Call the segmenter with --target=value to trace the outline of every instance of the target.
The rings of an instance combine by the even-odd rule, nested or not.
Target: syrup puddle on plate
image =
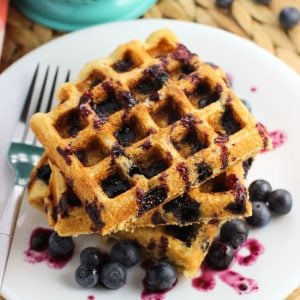
[[[208,264],[204,262],[201,267],[201,274],[197,277],[192,280],[192,286],[196,289],[200,291],[205,292],[212,291],[216,285],[216,280],[217,276],[222,282],[234,289],[237,293],[241,295],[250,293],[258,290],[259,287],[257,282],[254,279],[248,278],[232,270],[235,264],[236,263],[243,266],[249,266],[255,263],[260,255],[262,255],[264,251],[264,247],[260,242],[255,239],[249,239],[236,251],[233,262],[229,268],[225,270],[214,270],[209,268]],[[246,255],[241,255],[241,251],[247,249],[245,250],[250,253]]]

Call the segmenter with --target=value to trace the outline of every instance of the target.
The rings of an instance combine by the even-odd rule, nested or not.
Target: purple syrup
[[[87,298],[87,300],[95,300],[96,299],[95,296],[91,295],[90,294]]]
[[[171,288],[167,289],[157,292],[152,291],[147,288],[146,284],[146,280],[144,279],[142,280],[144,288],[141,294],[141,300],[161,300],[165,299],[165,297],[166,293],[173,289],[176,286],[177,282],[177,280]]]
[[[269,135],[272,140],[273,149],[275,150],[276,149],[283,145],[286,141],[287,139],[287,135],[284,131],[280,130],[275,130],[270,132],[269,131]]]
[[[249,254],[245,256],[244,256],[240,254],[240,251],[241,247],[237,252],[236,250],[235,256],[236,262],[240,265],[245,266],[249,266],[255,263],[259,256],[263,254],[264,253],[264,249],[263,245],[256,240],[251,238],[252,239],[247,239],[247,240],[242,246],[242,248],[247,249],[249,250]]]
[[[257,87],[253,86],[250,88],[251,93],[252,91],[254,94],[257,90]]]
[[[192,280],[192,286],[196,289],[200,291],[205,292],[213,290],[216,285],[216,276],[223,282],[235,290],[239,294],[247,294],[258,290],[258,284],[254,279],[248,278],[232,270],[233,267],[236,262],[243,266],[247,266],[251,265],[256,262],[259,256],[263,254],[264,248],[262,244],[255,239],[251,238],[246,241],[237,251],[233,261],[229,268],[225,270],[214,270],[210,268],[208,263],[204,262],[201,267],[201,274],[197,277]],[[250,252],[248,256],[243,256],[239,254],[241,250],[246,248]]]
[[[24,250],[25,260],[27,262],[33,264],[44,262],[46,263],[48,267],[55,269],[62,269],[71,259],[73,255],[73,252],[71,255],[64,257],[55,257],[50,254],[47,249],[42,251],[38,251],[31,248],[31,239],[37,235],[44,234],[49,237],[54,231],[50,229],[41,228],[37,228],[32,231],[32,233],[30,237],[30,243],[29,247],[25,252]]]

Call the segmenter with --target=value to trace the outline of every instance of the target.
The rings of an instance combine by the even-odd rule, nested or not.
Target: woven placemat
[[[166,18],[186,20],[221,28],[253,41],[281,59],[300,74],[300,24],[287,32],[283,31],[280,27],[278,21],[278,16],[280,11],[283,7],[290,6],[297,7],[300,11],[300,0],[272,0],[271,5],[265,6],[257,4],[252,0],[234,0],[233,4],[230,10],[222,9],[217,9],[214,4],[215,0],[161,0],[144,15],[145,18]],[[37,47],[63,34],[63,33],[46,28],[29,20],[17,11],[11,6],[9,10],[6,32],[0,68],[0,72],[25,54]],[[285,300],[300,300],[300,287],[289,295]],[[0,295],[0,300],[4,299]]]
[[[277,56],[300,74],[300,24],[285,33],[280,27],[278,21],[278,16],[281,9],[287,6],[293,6],[300,9],[300,0],[272,0],[271,4],[267,6],[257,4],[252,0],[234,0],[230,10],[224,9],[217,9],[214,4],[215,0],[161,0],[144,15],[145,18],[170,18],[191,21],[222,28],[245,38],[248,38]],[[29,20],[10,6],[2,60],[0,66],[0,72],[26,53],[63,33],[51,30]]]

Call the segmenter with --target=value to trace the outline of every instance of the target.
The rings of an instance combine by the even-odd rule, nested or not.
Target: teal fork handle
[[[15,172],[16,178],[16,185],[26,186],[27,183],[30,176],[31,171],[34,165],[36,165],[43,153],[44,149],[40,147],[35,146],[16,142],[12,142],[11,146],[8,153],[8,159],[11,166]]]

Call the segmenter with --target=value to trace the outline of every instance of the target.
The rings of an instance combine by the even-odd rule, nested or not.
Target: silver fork
[[[53,100],[53,96],[55,89],[59,71],[58,66],[56,69],[53,76],[49,96],[45,95],[45,90],[49,74],[50,67],[48,66],[44,75],[40,88],[37,87],[37,78],[40,71],[40,66],[38,65],[35,70],[22,110],[7,156],[8,161],[14,172],[16,177],[15,185],[5,204],[0,217],[0,287],[1,287],[12,236],[14,231],[16,218],[25,189],[27,183],[33,166],[37,163],[44,150],[39,144],[37,140],[32,133],[29,126],[29,121],[31,114],[41,111],[48,112],[51,108]],[[68,71],[65,80],[68,81],[70,76],[70,71]],[[39,90],[37,99],[35,102],[35,91]]]

